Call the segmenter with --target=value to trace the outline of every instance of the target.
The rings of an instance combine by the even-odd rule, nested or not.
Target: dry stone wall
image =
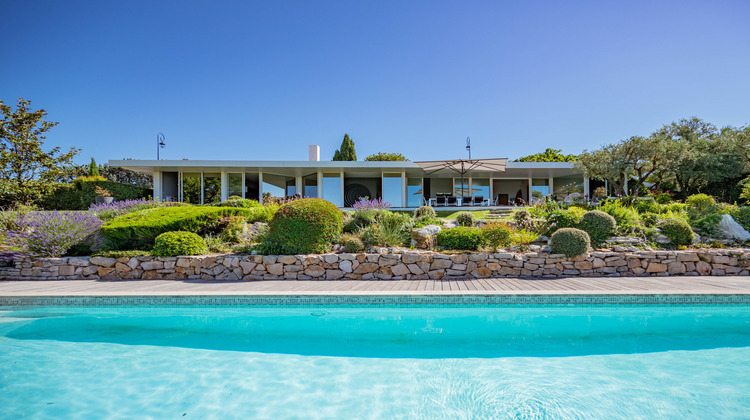
[[[542,253],[474,253],[449,255],[431,252],[410,251],[374,254],[336,254],[269,256],[251,255],[224,255],[165,257],[148,256],[115,258],[95,257],[75,257],[17,260],[14,267],[0,267],[0,279],[214,279],[237,280],[294,279],[450,279],[502,277],[628,276],[711,275],[750,275],[750,249],[712,249],[707,250],[615,252],[595,252],[575,258],[567,258],[563,255]]]

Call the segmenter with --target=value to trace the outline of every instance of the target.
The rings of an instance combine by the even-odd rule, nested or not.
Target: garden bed
[[[738,248],[667,251],[595,252],[568,259],[564,255],[539,252],[515,253],[481,253],[445,254],[428,251],[400,251],[383,248],[380,253],[293,255],[251,255],[233,254],[169,257],[137,256],[116,258],[102,257],[71,257],[16,260],[13,267],[0,267],[0,280],[138,279],[203,279],[236,280],[305,279],[379,279],[387,280],[454,279],[501,277],[538,277],[547,278],[577,276],[586,277],[612,276],[733,275],[750,275],[750,250]]]

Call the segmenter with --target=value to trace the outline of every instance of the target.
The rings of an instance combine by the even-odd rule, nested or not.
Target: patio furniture
[[[469,206],[473,205],[473,201],[471,196],[463,196],[462,199],[462,205],[465,206]]]
[[[445,196],[437,196],[436,199],[436,207],[445,206],[446,206],[446,204],[447,200]]]
[[[474,205],[477,205],[477,202],[479,206],[483,206],[485,205],[484,198],[483,196],[475,196],[473,197],[474,203]]]
[[[457,197],[453,196],[449,196],[445,199],[447,199],[446,205],[449,206],[457,206],[458,204],[458,202]]]

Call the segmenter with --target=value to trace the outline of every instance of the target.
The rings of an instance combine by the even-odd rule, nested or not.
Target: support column
[[[303,180],[301,176],[297,176],[295,179],[295,193],[300,195],[302,198],[303,194]]]
[[[533,178],[531,177],[528,178],[527,204],[533,204],[532,188],[533,186]]]
[[[323,174],[321,171],[317,171],[317,197],[319,198],[323,198]]]
[[[200,204],[203,205],[204,203],[204,175],[203,171],[200,172],[201,180],[201,184],[200,182],[201,187],[200,196]]]
[[[405,207],[404,208],[408,207],[408,183],[405,171],[403,169],[401,175],[402,184],[401,207]]]
[[[345,198],[344,177],[344,173],[343,168],[340,172],[340,199],[341,207],[344,207],[345,203]]]
[[[153,171],[153,197],[154,201],[162,201],[162,171]]]
[[[624,183],[623,188],[624,194],[625,196],[629,195],[628,186],[628,178],[626,175],[624,178]]]
[[[588,176],[584,176],[584,178],[583,193],[587,200],[591,199],[590,184],[590,180]]]
[[[259,182],[258,189],[258,195],[259,201],[262,205],[263,203],[263,174],[261,170],[259,170],[258,173],[259,179],[258,184]]]
[[[222,202],[228,199],[228,173],[224,171],[221,171],[220,180],[221,184],[220,193],[221,200]]]
[[[550,197],[554,200],[554,178],[550,176],[548,179],[548,184]]]

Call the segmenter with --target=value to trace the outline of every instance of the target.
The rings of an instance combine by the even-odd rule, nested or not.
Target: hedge
[[[561,228],[553,234],[550,241],[551,251],[554,254],[563,254],[569,257],[573,257],[587,253],[590,246],[590,237],[585,231],[574,228]]]
[[[455,228],[442,230],[437,236],[437,244],[445,249],[460,250],[478,250],[486,244],[486,239],[479,228],[467,227],[460,226]]]
[[[292,201],[281,206],[274,216],[269,225],[269,234],[267,239],[261,247],[261,252],[268,254],[295,254],[324,253],[329,251],[333,243],[342,234],[343,220],[342,212],[332,203],[322,199],[313,198]]]
[[[168,232],[161,234],[155,239],[155,244],[151,255],[169,257],[183,255],[199,255],[207,253],[208,249],[203,239],[196,234],[191,232],[176,231],[174,232]]]
[[[196,232],[216,222],[223,217],[232,216],[240,216],[248,218],[254,215],[254,209],[219,207],[161,207],[128,214],[118,217],[107,222],[102,227],[101,232],[110,242],[114,246],[119,249],[140,249],[152,247],[157,236],[165,232],[176,231]]]
[[[131,200],[151,197],[153,193],[152,189],[110,181],[79,181],[73,184],[64,184],[57,188],[55,192],[41,200],[41,203],[44,208],[50,210],[86,210],[96,199],[96,195],[95,190],[97,186],[110,192],[117,201]]]

